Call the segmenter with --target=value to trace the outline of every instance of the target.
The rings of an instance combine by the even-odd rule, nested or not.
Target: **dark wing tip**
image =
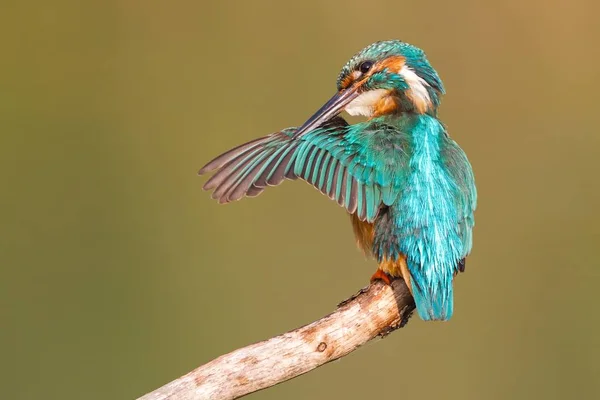
[[[252,141],[225,152],[208,163],[198,171],[198,175],[215,172],[203,185],[203,190],[212,191],[211,197],[222,204],[236,201],[244,197],[254,197],[263,192],[265,186],[282,183],[298,144],[291,139],[290,128]]]
[[[230,161],[235,158],[262,144],[262,143],[270,139],[270,135],[265,137],[261,137],[250,141],[235,147],[231,149],[226,152],[221,154],[210,161],[205,165],[198,171],[198,175],[202,175],[208,172],[216,170],[222,167]]]
[[[464,272],[465,272],[466,266],[466,258],[461,259],[458,264],[458,269],[461,273]]]
[[[206,173],[211,171],[214,169],[211,169],[209,164],[204,165],[199,171],[198,169],[197,175],[200,176],[206,174]]]
[[[197,173],[198,176],[202,176],[203,175],[207,172],[209,171],[205,168],[207,167],[202,167]]]

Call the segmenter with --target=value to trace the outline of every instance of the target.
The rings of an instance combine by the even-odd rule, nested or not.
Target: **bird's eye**
[[[371,68],[373,66],[373,62],[371,61],[363,61],[359,66],[359,71],[364,74],[366,74]]]

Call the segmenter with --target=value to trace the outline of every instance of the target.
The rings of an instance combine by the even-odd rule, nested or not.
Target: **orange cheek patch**
[[[375,105],[374,110],[373,117],[389,114],[395,112],[399,107],[398,100],[395,96],[388,95],[381,98]]]
[[[405,64],[405,58],[401,56],[393,56],[385,59],[377,64],[377,66],[372,70],[382,70],[386,68],[391,71],[398,74]]]

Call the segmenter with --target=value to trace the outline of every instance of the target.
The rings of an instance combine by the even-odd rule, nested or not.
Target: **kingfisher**
[[[285,180],[304,180],[344,208],[349,215],[358,247],[377,260],[378,268],[371,278],[371,282],[381,280],[390,285],[393,279],[403,279],[413,296],[419,316],[424,320],[447,320],[453,315],[453,281],[458,272],[464,272],[466,258],[472,249],[472,234],[477,197],[473,171],[465,153],[449,135],[445,126],[438,118],[438,108],[445,90],[442,81],[421,49],[399,40],[389,40],[374,43],[361,50],[344,65],[337,79],[337,92],[318,111],[299,127],[291,127],[248,142],[223,153],[204,166],[198,173],[215,172],[204,184],[204,190],[212,190],[212,197],[222,204],[259,195],[267,186],[277,186]],[[339,114],[343,111],[353,116],[367,117],[361,123],[349,124]]]

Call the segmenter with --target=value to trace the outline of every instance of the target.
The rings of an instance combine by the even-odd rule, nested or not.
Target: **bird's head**
[[[363,49],[348,61],[341,71],[337,81],[338,91],[352,93],[353,100],[345,105],[345,111],[352,115],[363,115],[369,117],[388,114],[399,111],[421,113],[428,113],[435,112],[440,102],[440,98],[444,91],[443,85],[436,71],[432,68],[423,51],[415,46],[396,40],[377,42]]]
[[[436,114],[444,89],[442,82],[437,73],[430,64],[425,54],[421,49],[398,40],[390,40],[373,43],[354,55],[343,67],[337,80],[337,93],[299,129],[297,135],[300,135],[319,126],[344,110],[351,115],[362,115],[370,118],[402,112]]]

